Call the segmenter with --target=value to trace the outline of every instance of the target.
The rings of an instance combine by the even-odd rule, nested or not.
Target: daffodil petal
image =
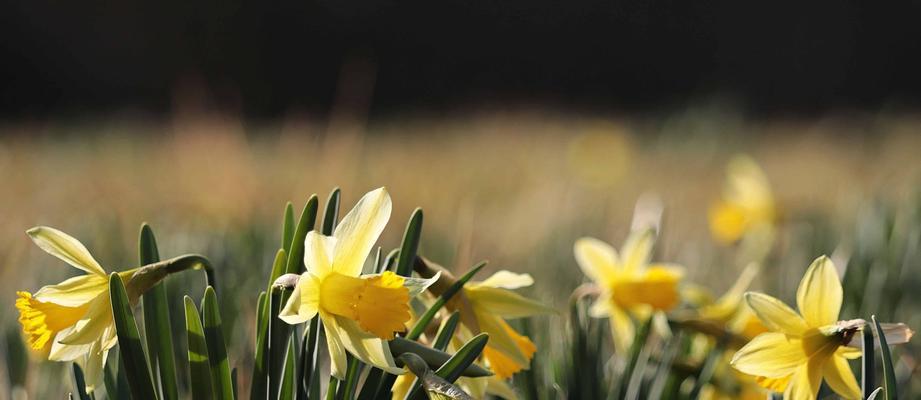
[[[346,318],[338,317],[333,317],[335,326],[329,327],[339,334],[339,340],[347,351],[363,362],[383,370],[386,372],[397,375],[402,374],[403,370],[395,365],[388,343],[376,336],[361,329],[357,322]]]
[[[52,342],[51,348],[49,352],[48,359],[54,361],[71,361],[76,360],[88,352],[92,344],[68,345],[60,343],[59,339],[73,332],[73,327],[70,327],[58,333]]]
[[[655,231],[652,229],[643,229],[643,230],[632,232],[628,237],[622,247],[621,255],[623,258],[623,267],[625,271],[642,271],[650,259],[653,246],[655,242]]]
[[[588,309],[588,315],[593,318],[606,318],[610,316],[612,312],[612,300],[609,295],[602,295],[597,298]]]
[[[82,275],[70,278],[58,284],[45,286],[40,289],[32,296],[37,300],[43,302],[56,304],[69,307],[79,307],[91,301],[108,289],[108,279],[104,276],[91,274],[87,275]]]
[[[320,316],[322,321],[326,336],[328,351],[330,359],[330,372],[332,376],[341,380],[345,379],[347,368],[347,360],[345,347],[340,336],[344,334],[338,326],[335,316],[320,311]]]
[[[855,400],[861,398],[860,388],[854,375],[849,366],[846,358],[835,355],[824,363],[822,374],[830,387],[843,398],[849,400]]]
[[[103,368],[107,357],[107,350],[104,350],[100,347],[101,341],[96,341],[90,348],[83,359],[82,367],[84,374],[85,383],[87,391],[92,392],[101,380]]]
[[[476,309],[487,310],[493,314],[506,318],[521,318],[535,315],[555,313],[555,309],[535,300],[529,299],[509,290],[489,287],[476,287],[465,289],[465,293]]]
[[[818,393],[822,378],[822,366],[818,360],[810,360],[797,368],[784,394],[784,400],[812,400],[817,398]]]
[[[397,377],[391,389],[391,400],[403,400],[412,388],[414,383],[416,379],[416,376],[412,374],[404,374]]]
[[[808,325],[817,327],[834,324],[838,319],[843,297],[843,291],[838,274],[832,261],[827,256],[821,256],[812,263],[802,280],[797,291],[797,305]]]
[[[510,359],[516,364],[522,366],[527,366],[530,362],[512,336],[506,330],[505,326],[507,325],[499,316],[494,314],[489,310],[477,310],[475,312],[477,321],[481,331],[489,334],[489,346],[497,350]]]
[[[390,217],[392,206],[390,196],[384,188],[379,188],[363,196],[356,205],[342,220],[337,227],[333,236],[337,239],[333,263],[333,267],[335,271],[348,276],[356,276],[360,275],[365,261],[371,249],[378,239]]]
[[[441,271],[438,271],[435,275],[430,278],[402,277],[403,281],[403,286],[408,289],[409,296],[412,298],[417,296],[424,292],[429,287],[436,282],[437,282],[441,275]],[[366,279],[378,275],[364,275],[361,277]]]
[[[731,361],[731,365],[738,370],[749,375],[773,378],[780,378],[794,373],[798,367],[806,362],[807,358],[800,339],[790,337],[781,333],[769,332],[759,335],[735,353]]]
[[[616,250],[608,244],[593,238],[581,238],[576,241],[574,247],[574,252],[577,263],[580,267],[585,275],[596,282],[605,282],[619,267],[620,262]]]
[[[838,356],[843,357],[846,359],[856,359],[862,357],[862,349],[846,346],[841,346],[836,350],[835,355]]]
[[[762,293],[754,292],[748,292],[745,296],[747,302],[750,308],[766,327],[771,330],[777,332],[783,332],[788,334],[800,336],[809,328],[803,318],[788,306],[779,300],[771,296]]]
[[[631,346],[635,336],[635,327],[633,321],[625,311],[615,306],[609,306],[610,314],[610,327],[613,340],[615,345],[615,349],[619,354],[626,355]]]
[[[462,390],[475,399],[486,399],[488,382],[486,377],[480,378],[469,378],[461,377],[456,382],[457,386]],[[400,399],[394,399],[397,400],[403,400],[402,396]]]
[[[112,313],[110,298],[107,293],[99,296],[90,303],[89,308],[83,318],[74,325],[74,329],[67,335],[59,338],[58,342],[68,345],[75,345],[88,344],[100,339],[103,335],[106,328],[113,324]]]
[[[319,307],[319,286],[315,277],[308,272],[305,272],[298,281],[287,302],[278,317],[289,324],[295,325],[308,321],[318,313]]]
[[[77,268],[92,274],[106,276],[105,271],[84,246],[74,238],[61,231],[48,227],[40,226],[29,229],[27,233],[32,239],[35,244],[48,253]]]
[[[500,270],[495,273],[485,280],[481,282],[473,282],[467,285],[467,287],[478,287],[482,286],[495,288],[510,289],[516,289],[531,286],[534,282],[533,277],[529,274],[519,274],[504,270]]]
[[[490,395],[499,397],[506,400],[518,400],[519,398],[516,392],[508,382],[495,376],[485,378],[476,378],[478,379],[486,379],[486,387],[485,392]],[[485,396],[475,397],[473,398],[484,398]],[[472,395],[474,393],[468,392]]]
[[[318,277],[325,276],[332,271],[333,256],[337,242],[337,238],[323,235],[315,231],[307,232],[305,239],[304,263],[306,271]]]

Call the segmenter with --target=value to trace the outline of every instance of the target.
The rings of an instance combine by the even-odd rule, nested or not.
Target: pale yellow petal
[[[521,318],[535,315],[556,313],[555,309],[535,300],[529,299],[509,290],[489,287],[476,287],[465,289],[465,294],[475,307],[505,318]]]
[[[856,400],[861,398],[860,388],[854,375],[849,366],[846,358],[836,355],[831,357],[824,364],[822,373],[825,380],[834,391],[843,398],[849,400]]]
[[[833,324],[837,322],[843,298],[843,291],[838,274],[832,261],[827,256],[821,256],[812,263],[802,280],[797,291],[797,305],[807,323],[813,327],[818,327]]]
[[[803,318],[788,306],[779,300],[771,296],[762,293],[754,292],[748,292],[745,296],[747,302],[752,311],[756,314],[763,324],[769,329],[776,332],[781,332],[792,335],[800,336],[809,328]]]
[[[347,372],[347,361],[346,350],[340,335],[346,334],[339,327],[335,316],[321,311],[319,314],[324,328],[330,361],[330,374],[340,380],[344,380]]]
[[[631,232],[623,245],[621,253],[624,271],[642,271],[646,266],[650,260],[653,246],[655,242],[655,231],[652,229],[644,229],[639,231]]]
[[[67,345],[76,345],[89,344],[100,339],[106,331],[113,323],[111,304],[109,295],[106,293],[99,296],[90,303],[89,308],[83,318],[74,325],[74,329],[67,335],[59,338],[58,342]]]
[[[487,394],[488,380],[489,378],[484,377],[482,378],[469,378],[461,377],[456,382],[457,386],[462,390],[475,399],[485,399]],[[403,397],[397,400],[404,400]]]
[[[482,282],[472,282],[465,286],[470,287],[477,287],[482,286],[495,288],[514,289],[530,286],[535,282],[530,274],[519,274],[504,270],[500,270]]]
[[[799,366],[806,363],[807,359],[800,339],[790,337],[781,333],[769,332],[757,336],[734,354],[730,365],[744,373],[755,376],[762,376],[770,378],[780,378],[794,373]]]
[[[609,306],[610,314],[610,327],[613,339],[615,345],[615,349],[619,354],[626,355],[630,348],[633,342],[635,334],[635,327],[633,321],[625,311],[615,306]]]
[[[76,360],[86,354],[90,349],[92,343],[76,345],[66,345],[59,342],[59,339],[73,332],[74,328],[70,327],[58,333],[53,340],[49,354],[47,359],[54,361],[71,361]]]
[[[40,226],[29,229],[27,233],[32,239],[36,245],[48,253],[60,259],[77,268],[92,274],[106,276],[106,273],[100,265],[92,256],[89,252],[79,241],[63,232],[49,227]]]
[[[287,302],[278,317],[289,324],[295,325],[308,321],[318,313],[319,307],[319,288],[318,281],[310,272],[305,272],[298,281]]]
[[[576,241],[574,245],[574,252],[577,263],[580,267],[585,275],[594,281],[599,283],[606,282],[611,274],[615,273],[620,263],[618,256],[613,247],[597,239],[591,238],[581,238]]]
[[[380,188],[366,194],[342,220],[337,227],[333,236],[337,239],[333,261],[333,269],[342,274],[352,276],[359,276],[370,251],[378,239],[390,217],[392,208],[390,196],[384,188]]]
[[[527,366],[530,362],[518,345],[514,338],[509,334],[505,327],[505,322],[498,316],[492,313],[488,310],[479,310],[475,310],[477,322],[482,332],[488,333],[489,337],[488,345],[500,352],[516,364],[522,366]]]
[[[355,321],[341,317],[334,317],[334,325],[331,329],[338,333],[339,340],[347,351],[363,362],[383,370],[386,372],[397,375],[401,374],[405,371],[395,365],[394,361],[387,342],[372,334],[361,329],[359,325]]]
[[[93,300],[103,292],[108,290],[108,277],[90,274],[88,275],[82,275],[70,278],[58,284],[45,286],[40,289],[33,296],[36,300],[71,307],[79,307]]]
[[[611,308],[613,305],[610,295],[605,294],[598,297],[592,304],[588,310],[588,316],[595,318],[608,318],[612,312]]]
[[[317,277],[322,277],[332,272],[333,254],[337,242],[336,238],[323,235],[315,231],[307,232],[305,239],[304,262],[306,271]]]
[[[103,350],[100,346],[101,341],[97,341],[91,346],[90,351],[86,353],[81,366],[83,370],[86,387],[88,392],[92,392],[95,388],[102,380],[102,375],[103,369],[107,355],[107,350]]]
[[[485,378],[487,384],[486,387],[486,393],[507,400],[518,400],[519,398],[514,388],[506,381],[495,376]],[[476,398],[484,398],[482,397],[473,397]],[[478,379],[484,379],[483,377]]]
[[[815,400],[817,397],[822,378],[822,366],[820,362],[814,361],[810,361],[799,366],[793,376],[784,394],[784,400]]]

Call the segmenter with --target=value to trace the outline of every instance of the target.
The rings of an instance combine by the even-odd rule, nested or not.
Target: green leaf
[[[437,334],[433,347],[435,350],[445,351],[453,336],[460,320],[460,313],[455,310],[442,326]]]
[[[293,240],[295,228],[294,221],[294,212],[293,205],[289,200],[285,207],[283,219],[282,249],[290,249],[291,244]]]
[[[109,278],[110,299],[112,308],[113,317],[116,329],[122,365],[127,374],[133,399],[137,400],[156,399],[157,397],[137,326],[133,316],[124,283],[118,273],[112,273]]]
[[[452,383],[437,375],[430,370],[423,360],[413,353],[406,353],[400,356],[400,360],[407,365],[410,370],[416,377],[416,382],[422,382],[420,387],[423,388],[430,399],[439,400],[472,400],[471,396]]]
[[[396,360],[400,355],[406,353],[414,353],[423,359],[431,368],[438,368],[447,362],[453,356],[447,353],[428,347],[417,342],[408,340],[404,338],[397,337],[389,342],[390,350]],[[492,372],[476,364],[470,364],[463,372],[463,376],[472,378],[491,376]],[[396,364],[401,367],[401,364],[397,359]]]
[[[251,386],[250,399],[266,398],[267,388],[268,355],[269,305],[268,293],[264,291],[260,293],[257,304],[257,337],[255,350],[253,371],[251,381]]]
[[[435,375],[442,378],[448,383],[452,383],[458,379],[471,364],[480,356],[488,341],[488,334],[482,333],[476,336],[466,343],[452,356],[441,366],[436,370]],[[414,400],[424,400],[421,385],[412,389],[406,398]]]
[[[467,282],[486,265],[486,261],[479,263],[466,273],[447,289],[438,298],[421,317],[405,337],[410,340],[416,340],[421,335],[437,313],[456,293],[460,291]]]
[[[72,369],[73,387],[74,393],[77,393],[77,397],[81,400],[90,400],[90,397],[86,389],[85,377],[83,372],[80,366],[75,362],[72,363]]]
[[[303,262],[304,252],[304,241],[307,233],[313,229],[316,221],[318,205],[318,200],[316,195],[312,195],[307,201],[301,214],[289,248],[287,252],[287,262],[286,273],[302,274],[304,267]],[[274,282],[275,277],[269,282]]]
[[[188,347],[188,357],[190,377],[192,395],[192,400],[209,400],[213,398],[213,389],[212,376],[208,350],[201,318],[194,302],[189,296],[184,296],[186,328]]]
[[[233,400],[233,386],[225,342],[223,335],[221,318],[214,289],[208,285],[205,291],[202,304],[205,339],[208,351],[211,373],[212,385],[214,389],[215,398],[223,400]]]
[[[861,380],[862,392],[865,399],[870,397],[871,395],[878,387],[875,383],[875,369],[874,338],[871,326],[865,323],[861,333],[862,338],[863,352],[861,363],[862,371]]]
[[[874,314],[871,318],[875,327],[875,334],[880,347],[884,378],[884,385],[885,399],[889,400],[893,400],[897,398],[897,386],[893,362],[892,361],[891,352],[886,340],[883,329],[882,329]]]
[[[423,213],[421,208],[416,208],[408,221],[406,229],[404,233],[396,269],[395,273],[398,275],[408,277],[412,275],[412,266],[415,259],[421,237],[421,233],[423,220]]]
[[[315,399],[320,399],[320,375],[318,346],[320,337],[319,333],[322,328],[322,323],[317,315],[310,322],[308,329],[304,334],[300,360],[301,366],[298,379],[298,400]]]
[[[179,398],[174,356],[171,323],[165,283],[161,281],[155,285],[142,296],[142,304],[144,319],[144,326],[147,342],[148,354],[151,360],[151,368],[155,378],[159,383],[160,397],[165,400],[175,400]],[[160,260],[156,239],[150,226],[145,223],[141,227],[139,238],[139,257],[140,265],[147,265],[161,261]]]
[[[276,399],[281,385],[285,359],[291,334],[292,326],[283,321],[277,317],[286,302],[290,296],[291,290],[286,289],[279,287],[272,287],[269,296],[269,302],[270,306],[267,318],[269,320],[268,341],[268,376],[267,380],[268,390],[268,395],[270,399]]]
[[[350,400],[354,399],[363,364],[354,357],[350,355],[348,358],[348,363],[346,375],[346,379],[340,382],[337,391],[337,399],[342,400]]]
[[[881,387],[877,387],[868,397],[867,395],[866,400],[875,400],[878,396],[883,390],[883,388]]]
[[[372,367],[367,375],[358,397],[359,400],[374,400],[385,373],[380,369]]]
[[[290,341],[285,359],[283,376],[278,396],[278,400],[290,400],[295,398],[295,380],[296,354],[294,341]]]
[[[337,223],[340,206],[341,191],[338,187],[333,189],[329,196],[325,206],[321,232],[323,235],[330,236],[333,234],[335,227]]]
[[[278,278],[286,273],[287,263],[287,257],[285,249],[278,249],[272,265],[272,268],[267,288],[267,292],[271,290],[271,288],[276,280]]]

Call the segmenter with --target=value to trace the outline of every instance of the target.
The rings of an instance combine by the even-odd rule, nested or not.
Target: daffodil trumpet
[[[34,293],[19,290],[16,306],[20,314],[19,319],[29,347],[54,361],[76,361],[84,371],[88,390],[92,390],[99,380],[108,350],[117,343],[109,292],[109,276],[83,245],[74,238],[54,228],[39,226],[26,231],[33,241],[43,250],[87,274],[70,278],[58,284],[44,286]],[[200,269],[211,270],[211,264],[204,256],[190,254],[116,273],[124,280],[130,303],[135,306],[144,293],[170,274],[189,269]],[[213,281],[213,273],[208,272],[209,279]]]
[[[741,372],[756,377],[757,384],[776,392],[783,392],[785,400],[815,399],[823,380],[841,397],[847,399],[861,399],[860,389],[847,361],[861,356],[861,351],[855,346],[862,341],[856,338],[866,324],[864,320],[838,320],[843,298],[843,291],[836,268],[829,258],[822,256],[815,260],[807,270],[797,290],[798,313],[776,298],[757,292],[747,292],[745,298],[749,306],[769,331],[759,335],[735,353],[730,364]],[[882,330],[889,344],[906,343],[914,333],[903,324],[887,324],[887,329]]]
[[[331,237],[315,231],[308,232],[304,240],[304,264],[307,270],[299,276],[288,300],[279,314],[279,318],[291,325],[303,323],[318,315],[323,322],[331,361],[331,375],[344,380],[347,367],[347,352],[362,362],[393,374],[400,374],[404,371],[395,364],[388,342],[395,337],[395,333],[404,331],[410,318],[409,300],[423,291],[438,278],[428,280],[400,276],[388,270],[380,274],[363,275],[362,270],[370,252],[390,218],[392,206],[390,196],[383,187],[365,194],[350,212],[337,225]]]

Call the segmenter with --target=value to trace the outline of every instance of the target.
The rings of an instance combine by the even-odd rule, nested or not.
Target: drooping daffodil
[[[769,182],[765,174],[755,161],[748,156],[738,155],[731,159],[728,166],[727,179],[721,198],[710,210],[709,219],[711,232],[715,239],[724,243],[735,243],[749,233],[756,232],[765,237],[771,237],[777,214],[775,202]]]
[[[860,358],[862,352],[853,346],[860,341],[860,332],[865,322],[861,320],[838,321],[843,298],[843,291],[835,265],[828,257],[822,256],[815,260],[807,270],[799,285],[796,296],[799,313],[779,300],[766,294],[754,292],[746,293],[746,300],[752,310],[770,331],[759,335],[735,353],[731,362],[732,366],[743,373],[756,376],[759,385],[777,392],[783,392],[785,400],[815,399],[823,379],[833,391],[845,399],[861,399],[860,387],[848,364],[848,359]],[[886,337],[890,344],[905,343],[911,336],[913,332],[903,324],[887,324]]]
[[[17,292],[16,306],[20,314],[19,318],[29,347],[55,361],[76,361],[84,371],[87,390],[92,390],[99,381],[108,350],[117,343],[109,293],[109,275],[78,240],[54,228],[40,226],[29,229],[27,233],[36,245],[46,252],[87,273],[66,280],[58,284],[44,286],[34,293],[23,291]],[[143,267],[135,268],[117,273],[125,283],[131,305],[137,304],[140,296],[168,274],[189,268],[199,268],[208,262],[202,256],[188,255]]]
[[[654,312],[671,310],[680,303],[679,284],[685,274],[683,268],[672,264],[650,263],[651,254],[655,238],[654,230],[646,229],[630,233],[619,254],[612,246],[592,237],[577,240],[574,247],[575,257],[582,270],[594,283],[600,294],[589,310],[590,316],[598,318],[609,317],[616,350],[623,353],[629,348],[635,336],[634,319],[642,320],[648,319]]]
[[[337,226],[332,236],[326,236],[314,231],[307,234],[305,239],[304,262],[306,270],[299,278],[289,299],[278,317],[290,324],[299,324],[319,315],[325,329],[333,376],[344,380],[347,367],[346,351],[363,362],[394,374],[401,374],[404,370],[395,365],[387,340],[393,339],[395,332],[405,331],[405,323],[410,319],[409,299],[422,291],[436,278],[428,281],[400,276],[388,271],[378,275],[362,275],[362,270],[369,253],[389,220],[392,206],[390,196],[383,187],[365,194]]]

